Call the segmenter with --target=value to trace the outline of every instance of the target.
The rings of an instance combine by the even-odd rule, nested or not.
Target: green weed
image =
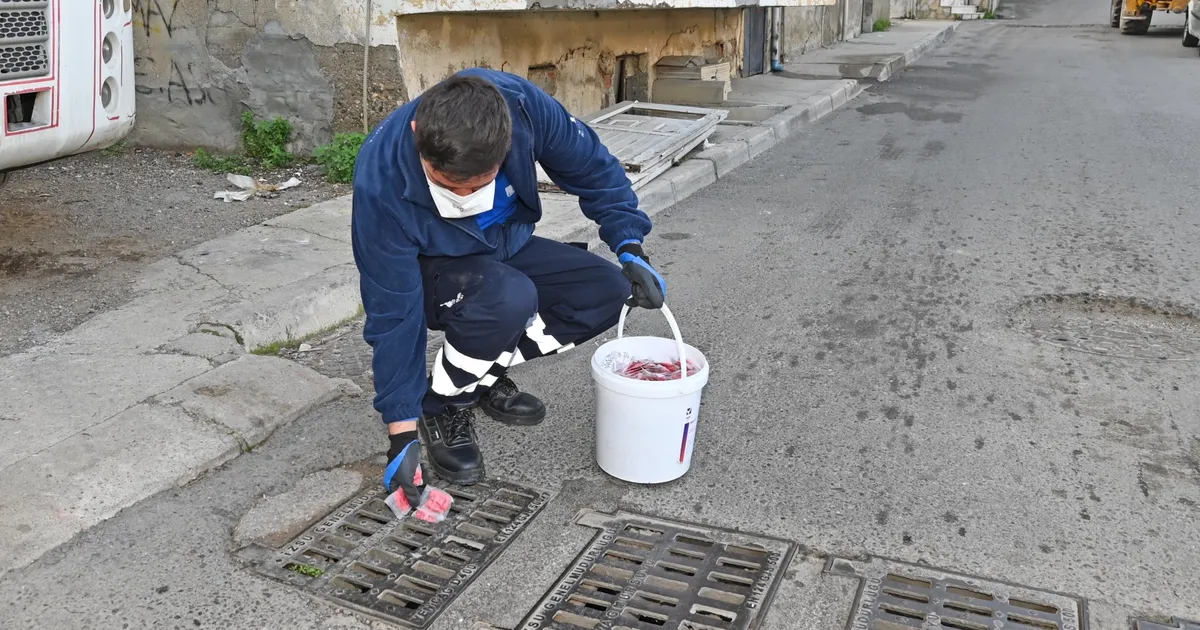
[[[983,19],[993,20],[998,18],[996,14],[990,9],[986,11],[983,16]]]
[[[310,577],[315,578],[319,577],[324,574],[324,570],[315,566],[304,564],[294,563],[290,563],[284,566],[285,569]]]
[[[244,175],[251,175],[251,170],[243,157],[235,155],[231,156],[221,156],[213,155],[203,148],[197,148],[192,157],[191,161],[197,168],[223,173],[234,173]]]
[[[336,183],[347,183],[352,182],[357,155],[365,140],[365,134],[359,133],[342,133],[336,135],[330,143],[317,148],[314,153],[316,160],[322,167],[328,181]]]
[[[873,29],[874,32],[881,32],[890,30],[892,23],[890,19],[879,19],[874,22]]]
[[[232,173],[251,176],[254,167],[269,169],[287,167],[297,160],[286,148],[291,139],[293,128],[292,124],[283,118],[276,118],[269,120],[258,120],[252,112],[245,112],[242,117],[242,138],[243,154],[223,156],[214,155],[203,148],[197,148],[192,158],[192,164],[203,169],[223,173]]]
[[[291,165],[294,161],[294,157],[286,148],[291,139],[293,127],[289,121],[279,117],[269,120],[258,120],[252,112],[245,112],[242,117],[243,129],[242,139],[244,152],[247,158],[261,164],[263,168],[281,168]]]
[[[364,315],[364,307],[360,304],[355,314],[336,323],[300,337],[291,337],[290,332],[286,339],[259,346],[251,350],[251,354],[267,356],[278,356],[286,350],[295,350],[302,344],[324,336],[359,318]]]
[[[101,154],[106,157],[115,157],[123,154],[126,148],[124,141],[122,141],[105,148],[101,152]]]

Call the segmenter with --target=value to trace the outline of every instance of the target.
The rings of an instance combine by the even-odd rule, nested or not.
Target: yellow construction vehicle
[[[1111,0],[1111,6],[1110,27],[1120,28],[1121,33],[1138,35],[1147,33],[1151,24],[1151,18],[1155,11],[1174,13],[1183,13],[1187,11],[1188,0]]]

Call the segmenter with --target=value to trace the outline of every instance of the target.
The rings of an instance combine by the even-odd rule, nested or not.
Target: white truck
[[[1183,36],[1183,46],[1194,48],[1200,46],[1200,0],[1190,0],[1187,7],[1185,24]]]
[[[133,32],[131,0],[0,0],[0,112],[0,186],[11,170],[106,147],[118,142],[131,132],[135,119]]]

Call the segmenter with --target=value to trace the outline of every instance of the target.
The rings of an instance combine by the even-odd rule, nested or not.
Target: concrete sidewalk
[[[0,497],[0,575],[26,565],[73,536],[154,493],[188,481],[260,444],[277,428],[318,405],[361,390],[351,382],[328,378],[290,361],[248,351],[313,334],[357,316],[361,310],[349,239],[349,196],[307,208],[193,248],[151,265],[136,283],[134,299],[122,307],[96,317],[49,344],[0,359]],[[729,123],[720,126],[710,143],[639,191],[643,209],[653,215],[715,182],[742,164],[850,101],[864,88],[858,80],[836,77],[805,79],[808,62],[790,65],[785,73],[734,80]],[[958,26],[941,22],[933,24],[898,24],[892,31],[865,36],[888,70],[873,77],[881,81]],[[546,194],[538,236],[596,243],[595,227],[583,217],[570,195]],[[851,42],[804,57],[819,58],[860,44]]]
[[[868,81],[885,81],[897,72],[912,63],[928,50],[942,41],[959,26],[960,22],[898,20],[893,22],[891,28],[887,31],[863,34],[857,38],[830,48],[814,51],[801,57],[798,63],[788,65],[785,72],[790,76],[813,79],[845,78]]]

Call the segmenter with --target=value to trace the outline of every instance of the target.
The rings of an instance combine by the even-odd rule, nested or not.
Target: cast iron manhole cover
[[[621,512],[611,516],[585,509],[577,518],[576,523],[601,530],[519,627],[523,630],[552,629],[693,630],[745,630],[757,628],[778,586],[778,579],[794,554],[795,546],[789,541],[658,519],[653,517]]]
[[[1172,621],[1166,624],[1147,620],[1135,620],[1133,624],[1133,630],[1200,630],[1200,622],[1172,619]]]
[[[1022,305],[1013,315],[1013,327],[1047,343],[1078,351],[1121,358],[1175,361],[1193,360],[1200,356],[1200,321],[1192,311],[1181,307],[1154,304],[1134,298],[1124,298],[1094,294],[1072,294],[1037,297]]]
[[[893,630],[951,628],[957,630],[1086,630],[1086,612],[1083,600],[1066,595],[940,571],[932,568],[878,558],[862,561],[832,557],[826,562],[825,572],[834,575],[859,578],[861,583],[847,628],[851,630]]]
[[[395,520],[384,502],[385,491],[369,491],[350,500],[281,549],[246,553],[257,571],[357,611],[409,627],[426,628],[513,540],[549,500],[549,493],[499,481],[490,481],[465,488],[445,488],[455,499],[450,516],[436,526],[415,519]]]

